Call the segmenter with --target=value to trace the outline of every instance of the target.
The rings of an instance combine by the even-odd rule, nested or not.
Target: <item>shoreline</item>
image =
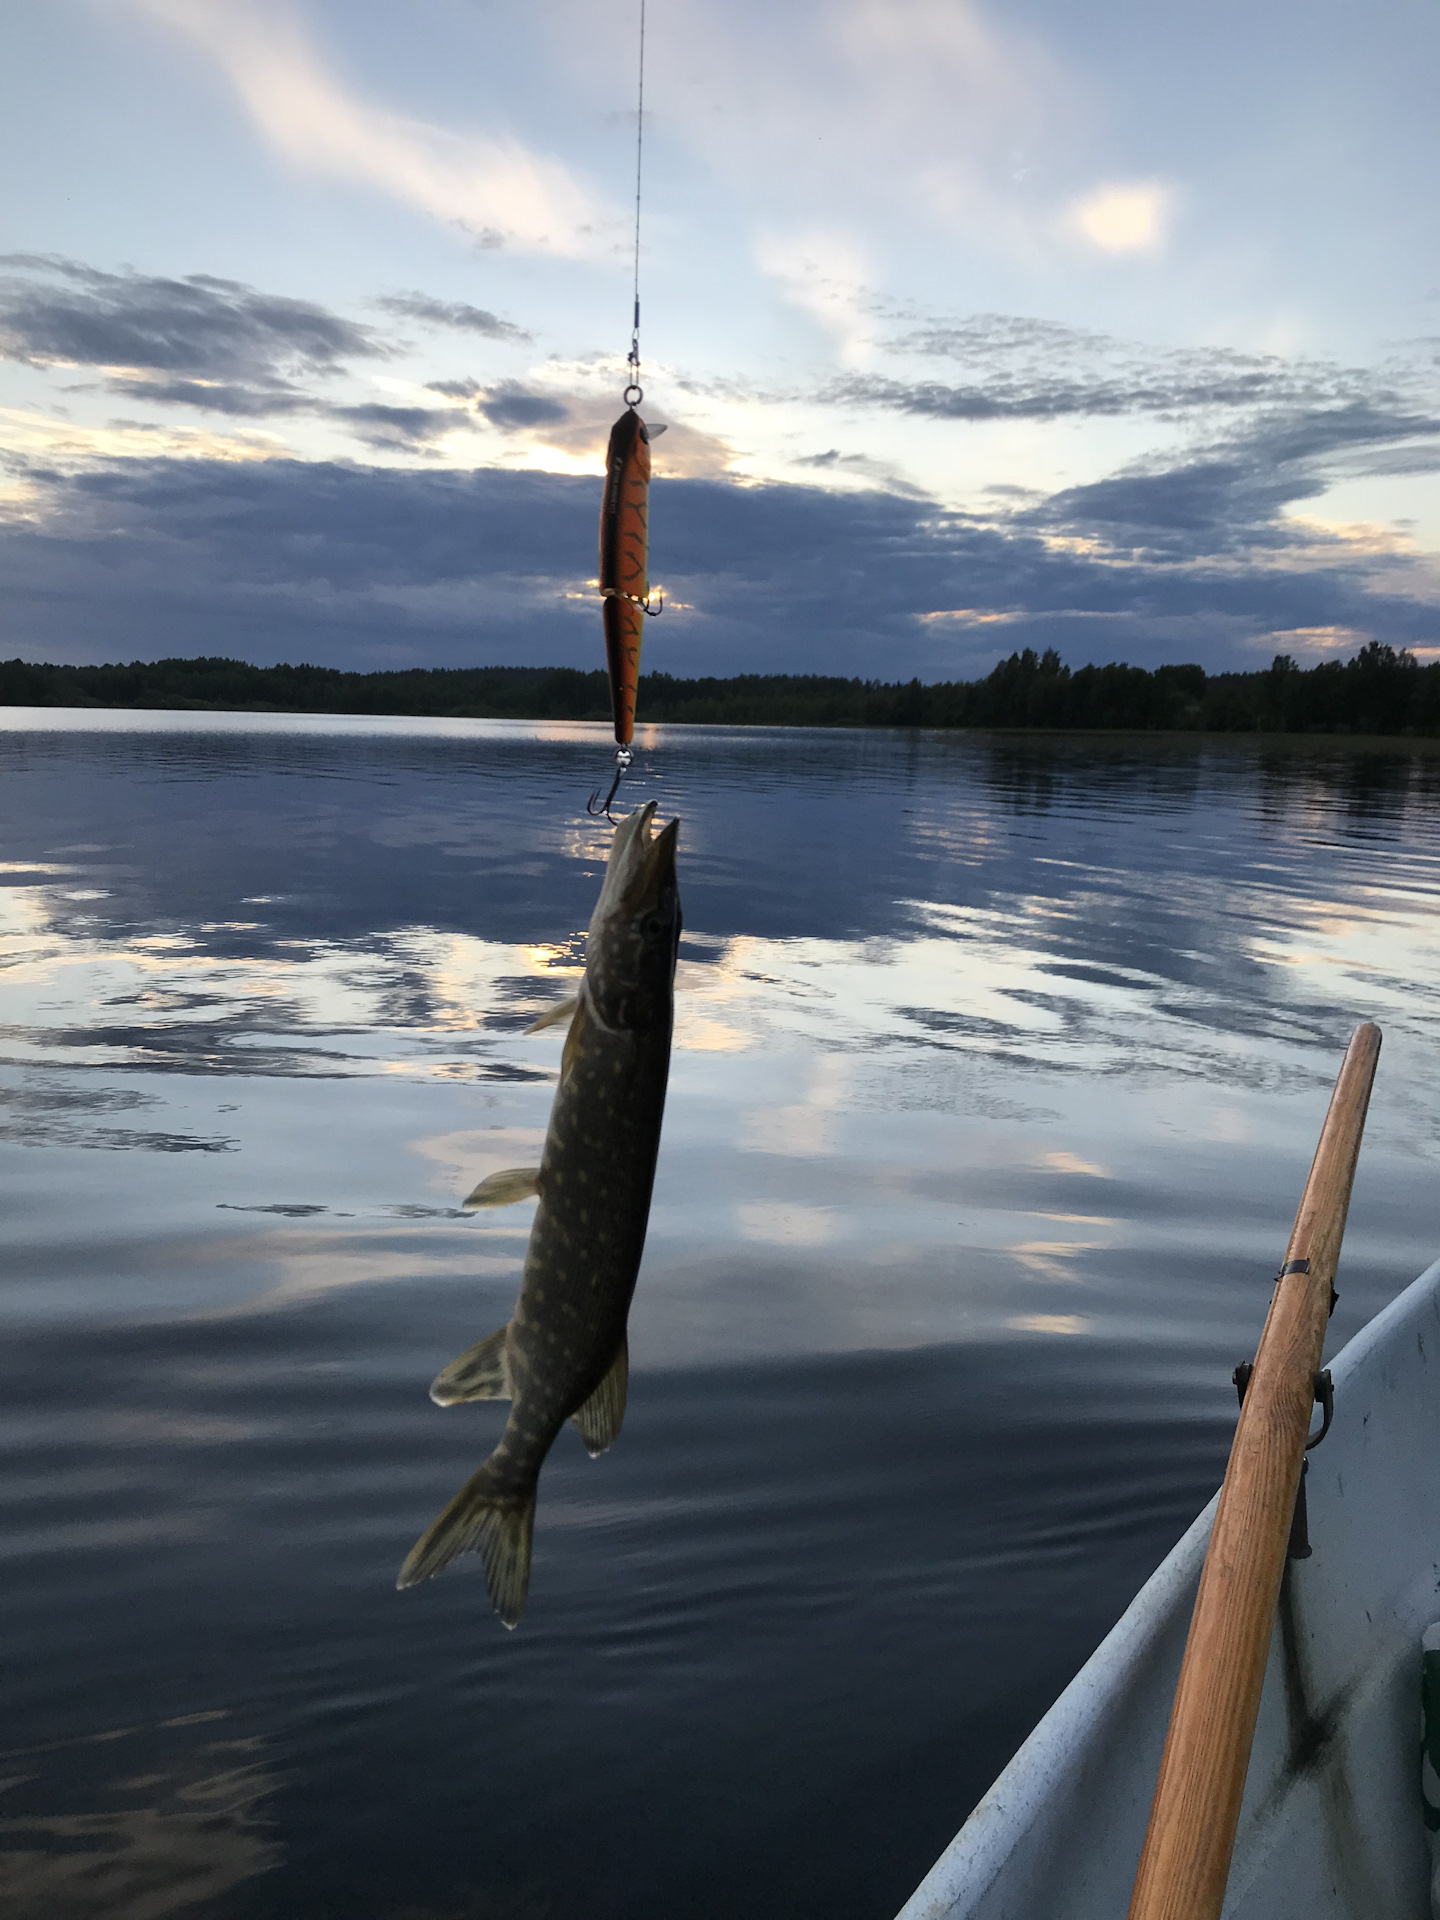
[[[1294,739],[1440,740],[1440,662],[1423,666],[1414,655],[1370,642],[1351,658],[1302,667],[1285,654],[1263,669],[1209,673],[1197,664],[1169,663],[1147,669],[1116,662],[1069,668],[1054,651],[1012,653],[980,680],[892,681],[798,673],[684,677],[658,671],[640,675],[639,710],[647,724],[959,732],[1127,734]],[[0,709],[356,717],[607,724],[611,710],[607,676],[602,668],[494,666],[391,669],[369,672],[302,664],[259,667],[235,659],[202,657],[92,666],[0,661]]]
[[[1321,747],[1346,751],[1429,755],[1440,752],[1440,735],[1312,731],[1271,731],[1182,727],[1099,727],[896,724],[843,721],[726,721],[667,718],[637,722],[636,744],[644,746],[646,734],[671,729],[698,732],[839,734],[1071,742],[1167,742],[1208,747],[1285,748]],[[339,722],[459,725],[522,729],[539,726],[598,732],[604,742],[612,737],[608,716],[446,713],[211,705],[197,702],[140,705],[92,702],[77,705],[0,703],[0,733],[44,733],[43,715],[56,716],[56,731],[83,731],[85,719],[130,715],[195,721],[308,720],[327,730]]]

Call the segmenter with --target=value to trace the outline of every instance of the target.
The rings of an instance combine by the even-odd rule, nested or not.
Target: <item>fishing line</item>
[[[636,145],[631,337],[623,399],[625,410],[612,428],[607,449],[605,486],[601,512],[598,590],[601,597],[615,742],[615,773],[608,792],[602,801],[598,789],[587,804],[587,812],[608,816],[621,781],[633,762],[632,746],[638,690],[642,632],[647,618],[663,611],[663,592],[652,598],[648,578],[648,497],[651,474],[650,442],[665,426],[648,427],[638,411],[645,395],[640,382],[640,275],[642,218],[646,0],[639,0]]]
[[[627,363],[630,377],[625,394],[626,405],[637,406],[643,399],[643,390],[639,385],[640,362],[639,340],[640,324],[640,270],[643,151],[644,80],[646,17],[646,0],[640,0],[638,47],[637,113],[635,204],[633,259],[633,304],[632,337]]]

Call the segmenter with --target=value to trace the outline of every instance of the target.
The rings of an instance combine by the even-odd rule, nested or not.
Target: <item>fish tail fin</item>
[[[536,1481],[518,1487],[489,1460],[470,1479],[411,1550],[400,1570],[396,1585],[403,1590],[432,1577],[457,1556],[471,1550],[481,1553],[489,1596],[504,1625],[512,1629],[523,1614],[528,1588],[536,1491]]]

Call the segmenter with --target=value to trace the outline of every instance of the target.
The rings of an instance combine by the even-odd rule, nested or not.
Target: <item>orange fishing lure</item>
[[[651,474],[650,432],[636,410],[629,406],[610,431],[599,536],[599,578],[616,745],[627,749],[633,738],[643,623],[648,611],[648,497]]]

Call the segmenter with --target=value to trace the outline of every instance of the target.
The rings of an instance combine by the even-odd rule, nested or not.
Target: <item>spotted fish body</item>
[[[600,523],[599,574],[615,741],[627,747],[633,738],[645,606],[648,596],[648,500],[651,471],[650,433],[635,409],[628,408],[611,430],[607,453],[606,480]]]
[[[665,1100],[673,1014],[673,983],[681,918],[675,874],[676,821],[652,837],[653,801],[620,823],[588,936],[586,971],[574,1004],[540,1167],[491,1175],[465,1204],[480,1206],[539,1195],[513,1319],[441,1371],[430,1391],[442,1406],[480,1398],[511,1398],[511,1413],[496,1449],[417,1544],[401,1568],[399,1586],[416,1585],[468,1549],[482,1553],[491,1601],[507,1625],[516,1624],[525,1604],[537,1480],[545,1457],[566,1419],[573,1419],[593,1456],[605,1450],[618,1434],[624,1412],[628,1367],[627,1318],[643,1249]]]

